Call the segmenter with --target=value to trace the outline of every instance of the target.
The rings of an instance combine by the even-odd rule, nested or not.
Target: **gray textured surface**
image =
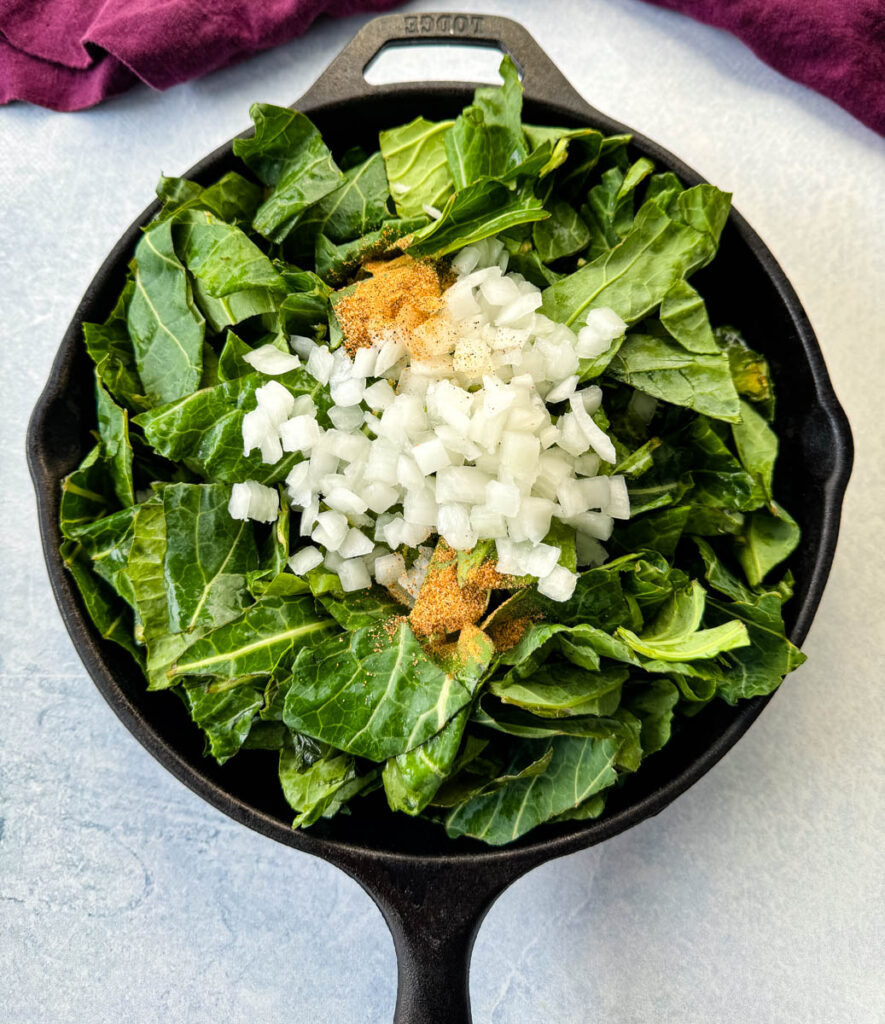
[[[602,846],[538,869],[505,894],[488,917],[475,949],[472,983],[476,1021],[632,1024],[874,1024],[885,1019],[885,996],[875,964],[882,947],[882,555],[885,449],[881,424],[885,261],[885,146],[835,105],[775,75],[732,38],[632,0],[464,5],[519,17],[590,102],[672,148],[717,184],[733,190],[740,209],[768,242],[805,303],[855,431],[857,458],[835,569],[806,647],[809,657],[744,740],[713,772],[660,817]],[[91,112],[65,116],[23,106],[0,110],[0,301],[2,305],[2,655],[0,734],[0,1016],[13,1022],[384,1022],[393,1015],[394,951],[380,915],[355,883],[322,863],[272,843],[227,820],[168,776],[115,720],[85,675],[54,608],[40,556],[23,453],[25,423],[70,315],[105,253],[149,198],[158,172],[177,173],[246,125],[249,101],[291,102],[358,27],[354,21],[320,24],[303,40],[162,96],[141,89]],[[424,54],[401,63],[419,74],[434,68]],[[454,7],[440,0],[410,10]]]

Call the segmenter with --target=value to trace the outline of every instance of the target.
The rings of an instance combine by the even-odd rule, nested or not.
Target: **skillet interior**
[[[525,865],[598,842],[657,812],[707,771],[747,729],[770,698],[758,698],[731,709],[718,701],[682,727],[681,734],[614,795],[603,818],[596,822],[542,826],[512,847],[497,851],[470,840],[449,841],[440,828],[401,815],[376,817],[384,796],[355,801],[352,815],[320,823],[305,833],[290,830],[291,814],[276,783],[275,754],[245,750],[222,768],[202,755],[202,738],[174,694],[146,692],[144,680],[124,651],[98,637],[58,556],[58,498],[60,478],[74,468],[91,445],[90,431],[95,423],[91,364],[80,340],[80,323],[105,319],[121,288],[139,227],[157,210],[154,203],[124,235],[89,288],[65,336],[48,383],[31,420],[27,450],[37,493],[41,532],[51,580],[67,628],[96,685],[134,735],[183,782],[226,813],[281,842],[342,863],[358,856],[392,866],[405,853],[412,862],[511,862]],[[795,598],[786,607],[787,627],[795,643],[803,640],[820,598],[835,548],[840,504],[851,463],[851,439],[844,416],[833,395],[819,349],[798,300],[766,248],[738,214],[731,215],[716,261],[693,279],[707,299],[713,322],[739,324],[751,344],[769,358],[778,391],[777,429],[782,445],[775,491],[796,516],[804,531],[803,543],[791,562],[797,585]],[[372,95],[303,104],[336,154],[358,142],[375,149],[377,131],[423,115],[433,119],[455,116],[471,98],[473,86],[463,82],[383,87]],[[524,119],[538,124],[589,125],[610,133],[623,128],[568,96],[563,103],[526,98]],[[228,143],[185,174],[205,184],[239,165]],[[636,137],[634,152],[651,156],[661,169],[672,169],[690,184],[701,178],[650,141]]]

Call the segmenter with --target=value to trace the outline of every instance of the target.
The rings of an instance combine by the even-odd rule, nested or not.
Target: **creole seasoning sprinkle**
[[[402,332],[403,340],[409,345],[412,333],[442,309],[442,288],[437,270],[432,263],[417,260],[406,254],[389,261],[368,263],[363,267],[371,276],[358,282],[353,293],[338,302],[335,311],[343,332],[347,351],[352,355],[358,348],[371,346],[379,333],[392,330]]]
[[[426,577],[409,617],[410,625],[417,636],[455,633],[479,620],[485,611],[489,600],[489,589],[466,584],[463,588],[459,585],[457,577],[457,554],[444,540],[440,539],[428,569]]]

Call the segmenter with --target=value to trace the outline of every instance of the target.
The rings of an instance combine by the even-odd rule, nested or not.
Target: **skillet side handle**
[[[591,109],[525,28],[510,18],[466,12],[422,12],[413,14],[389,14],[370,20],[343,49],[297,103],[313,106],[359,96],[382,95],[392,87],[370,85],[363,76],[367,66],[385,47],[446,43],[456,46],[476,46],[493,47],[510,56],[521,71],[526,98],[540,100],[553,98],[565,106],[575,106],[585,114]]]

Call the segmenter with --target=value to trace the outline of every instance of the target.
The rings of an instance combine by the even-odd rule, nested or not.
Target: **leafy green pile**
[[[669,740],[675,723],[717,698],[730,702],[771,692],[804,657],[785,637],[780,608],[791,593],[791,576],[769,583],[770,573],[798,544],[799,528],[771,495],[778,441],[771,427],[775,402],[767,364],[732,328],[712,328],[702,299],[687,279],[715,256],[730,197],[707,184],[685,189],[676,177],[630,155],[629,137],[521,123],[521,84],[507,59],[501,88],[482,88],[455,121],[416,121],[381,133],[379,152],[347,151],[337,161],[305,115],[266,105],[253,106],[254,136],[233,145],[244,166],[206,187],[184,179],[161,179],[162,210],[143,232],[118,303],[103,324],[84,324],[84,342],[96,368],[97,444],[62,485],[62,553],[100,635],[125,647],[144,671],[149,688],[178,692],[220,764],[244,748],[279,749],[279,778],[300,827],[335,814],[357,796],[383,787],[390,808],[443,822],[448,834],[506,844],[542,822],[596,817],[608,792]],[[280,519],[271,527],[231,519],[227,507],[233,482],[281,483],[300,454],[270,466],[242,451],[242,422],[265,378],[243,358],[267,342],[287,351],[292,334],[340,344],[334,305],[363,261],[399,248],[437,259],[493,234],[505,241],[512,269],[544,288],[543,312],[577,330],[591,308],[610,307],[631,327],[623,340],[580,368],[604,387],[606,414],[596,420],[615,439],[621,472],[629,479],[633,517],[611,536],[611,561],[581,573],[573,598],[558,605],[528,587],[492,600],[489,616],[434,653],[418,642],[398,604],[381,588],[344,595],[335,574],[319,569],[300,579],[286,565],[297,544],[284,491]],[[276,378],[295,395],[311,394],[322,419],[331,402],[325,389],[301,368]],[[515,646],[492,642],[508,624],[524,624]]]

